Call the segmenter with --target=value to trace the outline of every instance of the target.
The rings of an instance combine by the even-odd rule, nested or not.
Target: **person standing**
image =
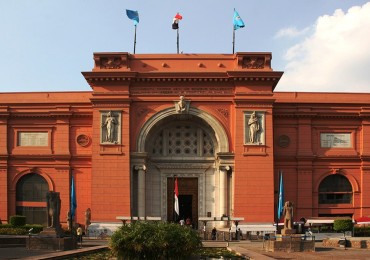
[[[212,240],[216,240],[217,235],[217,231],[215,227],[212,229],[211,236],[212,236]]]
[[[80,243],[80,247],[82,248],[82,239],[83,231],[81,225],[79,225],[76,231],[77,235],[78,242]]]

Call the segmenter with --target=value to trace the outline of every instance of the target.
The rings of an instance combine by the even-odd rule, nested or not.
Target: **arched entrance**
[[[38,174],[34,173],[29,173],[20,178],[16,185],[16,214],[26,216],[26,222],[29,224],[40,224],[45,225],[47,224],[46,215],[46,194],[49,190],[49,186],[46,180]]]
[[[190,217],[196,227],[199,217],[209,215],[214,216],[220,216],[231,211],[231,198],[231,176],[227,179],[227,173],[222,170],[226,166],[232,166],[233,161],[223,159],[226,153],[229,160],[228,146],[229,147],[227,135],[220,123],[210,115],[195,108],[190,108],[187,114],[176,113],[175,109],[171,108],[163,111],[152,117],[143,127],[138,140],[138,152],[131,155],[132,171],[132,214],[140,216],[159,216],[164,220],[173,220],[173,204],[174,176],[178,179],[180,206],[180,216],[185,218]]]

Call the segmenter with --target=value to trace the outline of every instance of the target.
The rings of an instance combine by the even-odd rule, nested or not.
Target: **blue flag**
[[[72,221],[73,219],[74,218],[77,206],[76,196],[76,192],[75,187],[73,175],[72,174],[71,181],[71,202],[70,213]]]
[[[126,8],[126,13],[128,18],[132,20],[133,20],[135,27],[139,22],[139,16],[138,11],[128,10]]]
[[[235,30],[245,27],[245,25],[243,21],[236,10],[234,8],[234,13],[233,20],[234,30]]]
[[[280,180],[279,181],[279,196],[278,200],[277,215],[279,221],[281,217],[283,212],[284,204],[284,192],[283,175],[281,171],[279,173]]]

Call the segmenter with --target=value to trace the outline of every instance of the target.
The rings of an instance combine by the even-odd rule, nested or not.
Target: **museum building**
[[[116,217],[156,217],[166,221],[174,221],[174,180],[177,178],[181,218],[190,218],[197,228],[200,218],[241,218],[240,226],[255,225],[271,225],[275,222],[279,185],[279,172],[283,172],[284,200],[293,202],[295,220],[302,218],[344,216],[354,218],[370,215],[370,93],[357,94],[351,93],[273,92],[284,72],[271,69],[271,53],[201,54],[134,54],[118,53],[93,53],[93,70],[81,73],[93,91],[79,92],[48,92],[0,93],[0,219],[6,222],[11,215],[20,214],[27,216],[27,223],[46,223],[46,193],[50,191],[59,192],[61,201],[60,222],[64,225],[70,208],[72,175],[75,187],[77,205],[75,222],[84,223],[86,209],[91,208],[91,222],[101,227],[109,227],[122,223]],[[221,222],[211,225],[225,225]]]

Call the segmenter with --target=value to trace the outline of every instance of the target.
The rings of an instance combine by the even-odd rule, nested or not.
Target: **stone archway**
[[[228,137],[225,130],[218,120],[211,115],[206,112],[193,107],[190,107],[189,111],[187,115],[194,116],[199,118],[203,120],[214,130],[218,145],[218,152],[229,152],[229,142]],[[172,107],[167,109],[166,109],[157,113],[150,118],[143,126],[140,132],[137,143],[137,152],[145,152],[145,145],[148,135],[151,130],[157,123],[166,118],[173,115],[178,115],[178,112]]]
[[[134,215],[159,216],[165,220],[171,219],[168,209],[172,200],[168,199],[169,181],[175,175],[183,180],[187,178],[196,179],[197,200],[197,216],[193,216],[195,221],[199,216],[205,216],[210,213],[217,217],[222,210],[216,208],[228,202],[218,203],[219,198],[225,199],[231,197],[221,193],[226,193],[224,184],[220,190],[220,175],[225,172],[219,170],[222,163],[222,154],[230,154],[228,137],[224,128],[213,116],[196,108],[191,107],[188,114],[179,114],[172,107],[157,113],[146,122],[142,128],[137,143],[137,152],[131,155],[132,169],[143,169],[132,172],[132,192],[133,206],[132,211]],[[144,204],[144,208],[139,206]]]

